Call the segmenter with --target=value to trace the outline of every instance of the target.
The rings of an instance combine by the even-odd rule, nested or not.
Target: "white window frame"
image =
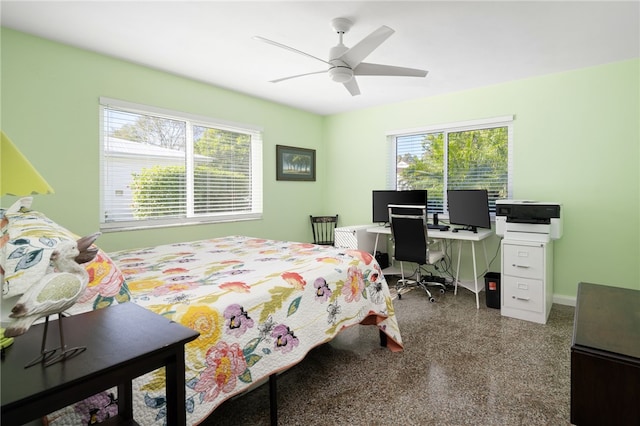
[[[100,97],[99,101],[100,165],[100,229],[104,232],[110,232],[211,223],[230,222],[262,219],[263,209],[263,149],[262,136],[263,128],[255,125],[242,124],[218,120],[208,117],[104,97]],[[188,135],[192,133],[192,126],[195,125],[251,135],[251,175],[252,201],[251,212],[225,212],[208,215],[194,215],[193,196],[192,191],[187,190],[187,212],[186,217],[161,219],[147,219],[109,222],[105,221],[105,190],[106,186],[104,169],[105,161],[105,108],[116,109],[136,114],[149,115],[167,119],[183,121],[187,123],[187,134],[186,149],[192,153],[186,157],[187,169],[193,166],[194,161],[193,152],[193,142]],[[187,170],[187,188],[193,189],[193,180]]]
[[[514,115],[508,115],[498,117],[441,124],[432,125],[421,127],[406,129],[393,130],[386,132],[389,150],[388,154],[387,179],[387,187],[390,189],[396,189],[397,184],[396,177],[396,164],[397,160],[396,155],[397,150],[396,137],[433,133],[445,133],[445,141],[448,141],[447,133],[452,133],[484,129],[490,128],[503,127],[507,128],[508,149],[507,160],[507,198],[513,198],[513,127]],[[447,165],[448,145],[446,142],[444,147],[445,153],[443,172],[444,192],[443,197],[445,210],[447,203],[447,196],[446,192],[447,184]],[[445,211],[442,216],[448,220],[448,211]],[[490,217],[494,218],[495,214],[492,212]]]

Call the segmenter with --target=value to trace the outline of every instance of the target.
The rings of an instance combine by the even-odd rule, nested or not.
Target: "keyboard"
[[[442,230],[446,231],[449,230],[449,226],[445,225],[439,225],[441,224],[436,225],[432,224],[427,224],[427,228],[429,229],[436,230]]]

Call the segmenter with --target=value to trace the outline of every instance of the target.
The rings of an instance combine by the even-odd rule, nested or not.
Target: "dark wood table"
[[[118,386],[118,423],[134,424],[132,400],[132,380],[140,375],[166,366],[167,425],[182,425],[186,423],[185,400],[184,345],[198,337],[199,333],[132,303],[124,303],[63,319],[65,343],[68,347],[87,346],[86,350],[73,358],[45,367],[41,364],[27,368],[23,366],[40,353],[44,324],[33,326],[27,333],[16,338],[14,344],[6,349],[6,353],[0,364],[1,390],[1,417],[3,426],[23,424],[115,386]],[[47,347],[59,344],[58,320],[49,322]]]
[[[640,425],[640,291],[580,282],[578,289],[577,302],[575,312],[573,342],[571,349],[571,423],[577,425]]]

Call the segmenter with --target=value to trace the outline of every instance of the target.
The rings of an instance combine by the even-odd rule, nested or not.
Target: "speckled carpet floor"
[[[394,353],[380,347],[377,329],[372,326],[357,326],[346,330],[331,342],[313,349],[301,363],[278,376],[278,425],[570,425],[570,352],[574,307],[554,305],[546,326],[501,316],[500,310],[487,308],[482,291],[480,309],[476,310],[474,294],[461,288],[456,296],[450,290],[444,295],[434,292],[437,301],[430,304],[425,293],[419,290],[410,291],[394,303],[405,348],[404,352]],[[269,396],[267,384],[251,392],[227,401],[217,409],[203,425],[269,425]]]

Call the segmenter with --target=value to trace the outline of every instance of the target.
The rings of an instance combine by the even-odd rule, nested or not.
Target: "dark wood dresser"
[[[579,283],[575,313],[573,339],[571,350],[571,423],[577,425],[640,425],[640,291],[587,283]]]

